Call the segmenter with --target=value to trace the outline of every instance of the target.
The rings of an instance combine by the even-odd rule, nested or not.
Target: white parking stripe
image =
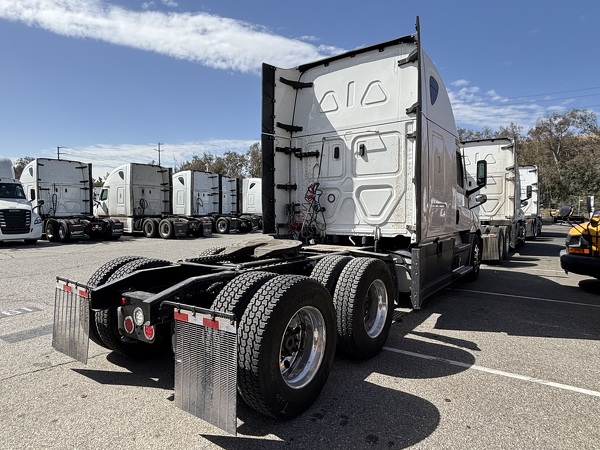
[[[585,303],[573,302],[558,300],[549,299],[536,297],[531,297],[519,295],[505,294],[504,293],[492,292],[473,290],[448,288],[449,291],[457,291],[468,292],[499,296],[510,297],[514,298],[535,300],[556,303],[560,303],[569,305],[573,305],[593,307],[600,308],[600,304],[593,304]]]
[[[481,366],[469,364],[443,358],[388,347],[384,347],[383,349],[389,351],[415,357],[429,360],[442,362],[448,364],[492,374],[548,386],[592,396],[600,397],[600,392],[592,390],[580,388],[550,381],[518,374],[488,368]]]

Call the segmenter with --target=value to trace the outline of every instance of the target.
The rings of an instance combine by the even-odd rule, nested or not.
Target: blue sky
[[[596,0],[562,1],[552,0],[458,1],[439,0],[303,1],[229,0],[0,0],[0,136],[3,155],[15,160],[20,157],[56,157],[58,145],[64,158],[94,163],[94,176],[102,176],[121,163],[158,161],[157,142],[161,142],[161,164],[171,167],[203,152],[246,151],[251,144],[260,140],[261,88],[260,72],[261,62],[288,67],[414,32],[415,16],[420,15],[423,46],[437,66],[451,95],[457,125],[469,129],[496,128],[513,122],[529,130],[538,118],[575,107],[600,112],[600,3]]]

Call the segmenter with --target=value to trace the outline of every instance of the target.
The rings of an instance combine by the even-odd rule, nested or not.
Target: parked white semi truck
[[[519,167],[522,207],[524,215],[525,233],[526,239],[536,239],[542,231],[542,219],[540,211],[539,183],[538,176],[539,173],[537,165],[524,165]]]
[[[250,214],[258,217],[259,221],[259,228],[262,228],[262,178],[244,178],[242,181],[242,214]]]
[[[253,218],[247,214],[239,214],[238,187],[239,180],[208,172],[186,170],[173,174],[173,188],[174,206],[176,213],[199,218],[204,222],[209,221],[212,225],[213,230],[219,233],[240,232],[248,232],[259,227],[253,224]]]
[[[480,160],[487,160],[487,185],[480,191],[487,196],[487,201],[483,204],[474,209],[479,218],[481,233],[483,240],[483,261],[499,263],[508,258],[511,250],[525,242],[525,236],[524,215],[521,206],[521,193],[519,169],[514,141],[503,138],[463,142],[462,147],[469,183],[475,185],[476,174],[477,170],[476,162]]]
[[[0,156],[0,242],[8,241],[23,240],[25,243],[32,244],[42,237],[43,221],[35,211],[32,205],[27,199],[21,183],[15,176],[14,167],[11,159]]]
[[[27,196],[42,217],[44,234],[49,241],[55,242],[59,241],[63,243],[84,238],[92,238],[112,240],[120,239],[124,229],[120,222],[106,218],[95,217],[93,213],[93,190],[92,165],[78,161],[60,159],[36,158],[25,166],[20,178]]]
[[[176,238],[190,236],[198,237],[204,235],[204,227],[202,222],[193,217],[173,213],[171,169],[150,164],[128,163],[118,167],[109,173],[100,192],[95,208],[95,212],[98,217],[105,217],[122,222],[124,227],[124,233],[132,234],[140,233],[147,237]]]
[[[173,343],[175,355],[175,404],[229,432],[236,433],[236,394],[258,412],[277,418],[292,418],[302,413],[315,401],[329,377],[336,349],[352,358],[367,359],[379,354],[387,339],[396,303],[402,295],[410,293],[413,308],[421,308],[425,298],[462,277],[478,278],[482,245],[477,219],[467,205],[486,181],[486,161],[478,163],[477,183],[469,189],[449,98],[438,71],[421,47],[418,33],[289,69],[263,65],[262,149],[263,153],[263,231],[283,239],[248,241],[235,246],[214,248],[179,262],[131,257],[114,260],[99,268],[86,285],[58,278],[56,293],[57,312],[69,308],[79,314],[57,314],[54,326],[53,347],[82,361],[87,361],[87,333],[100,344],[129,357],[148,356]]]

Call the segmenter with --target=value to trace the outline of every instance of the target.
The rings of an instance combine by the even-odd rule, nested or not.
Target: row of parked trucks
[[[302,413],[315,401],[328,379],[337,350],[355,359],[369,359],[379,354],[389,334],[395,307],[406,299],[418,310],[429,296],[460,278],[477,279],[482,258],[499,259],[506,244],[515,245],[524,237],[524,218],[516,213],[521,195],[517,162],[503,159],[494,151],[514,155],[514,144],[506,139],[460,145],[449,97],[437,69],[422,48],[418,23],[417,33],[289,69],[263,64],[262,161],[262,230],[276,239],[251,241],[228,247],[214,247],[176,262],[124,255],[101,266],[86,284],[57,277],[53,347],[82,362],[87,362],[89,340],[129,358],[146,357],[170,348],[175,354],[175,405],[235,435],[237,427],[236,404],[238,397],[259,412],[275,418],[292,418]],[[478,209],[486,223],[474,212]]]
[[[251,198],[254,204],[254,194],[242,195],[242,180],[211,173],[188,170],[173,174],[171,169],[149,164],[130,163],[119,166],[108,175],[97,196],[94,191],[91,164],[61,159],[37,158],[26,165],[19,180],[15,179],[11,161],[5,158],[0,195],[6,204],[10,195],[18,193],[18,197],[4,208],[0,209],[0,225],[7,223],[9,228],[0,226],[2,240],[22,239],[32,244],[44,235],[50,241],[66,242],[86,238],[114,240],[125,234],[142,234],[147,237],[175,238],[189,236],[211,236],[214,230],[220,233],[247,232],[258,229],[260,225],[260,212],[241,214],[240,198]]]

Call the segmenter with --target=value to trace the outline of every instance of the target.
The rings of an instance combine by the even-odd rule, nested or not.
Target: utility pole
[[[67,147],[62,146],[57,146],[57,159],[60,160],[60,149],[63,149]]]
[[[162,165],[161,164],[161,145],[164,145],[164,143],[162,143],[158,142],[158,149],[156,149],[154,150],[158,152],[158,166]]]

